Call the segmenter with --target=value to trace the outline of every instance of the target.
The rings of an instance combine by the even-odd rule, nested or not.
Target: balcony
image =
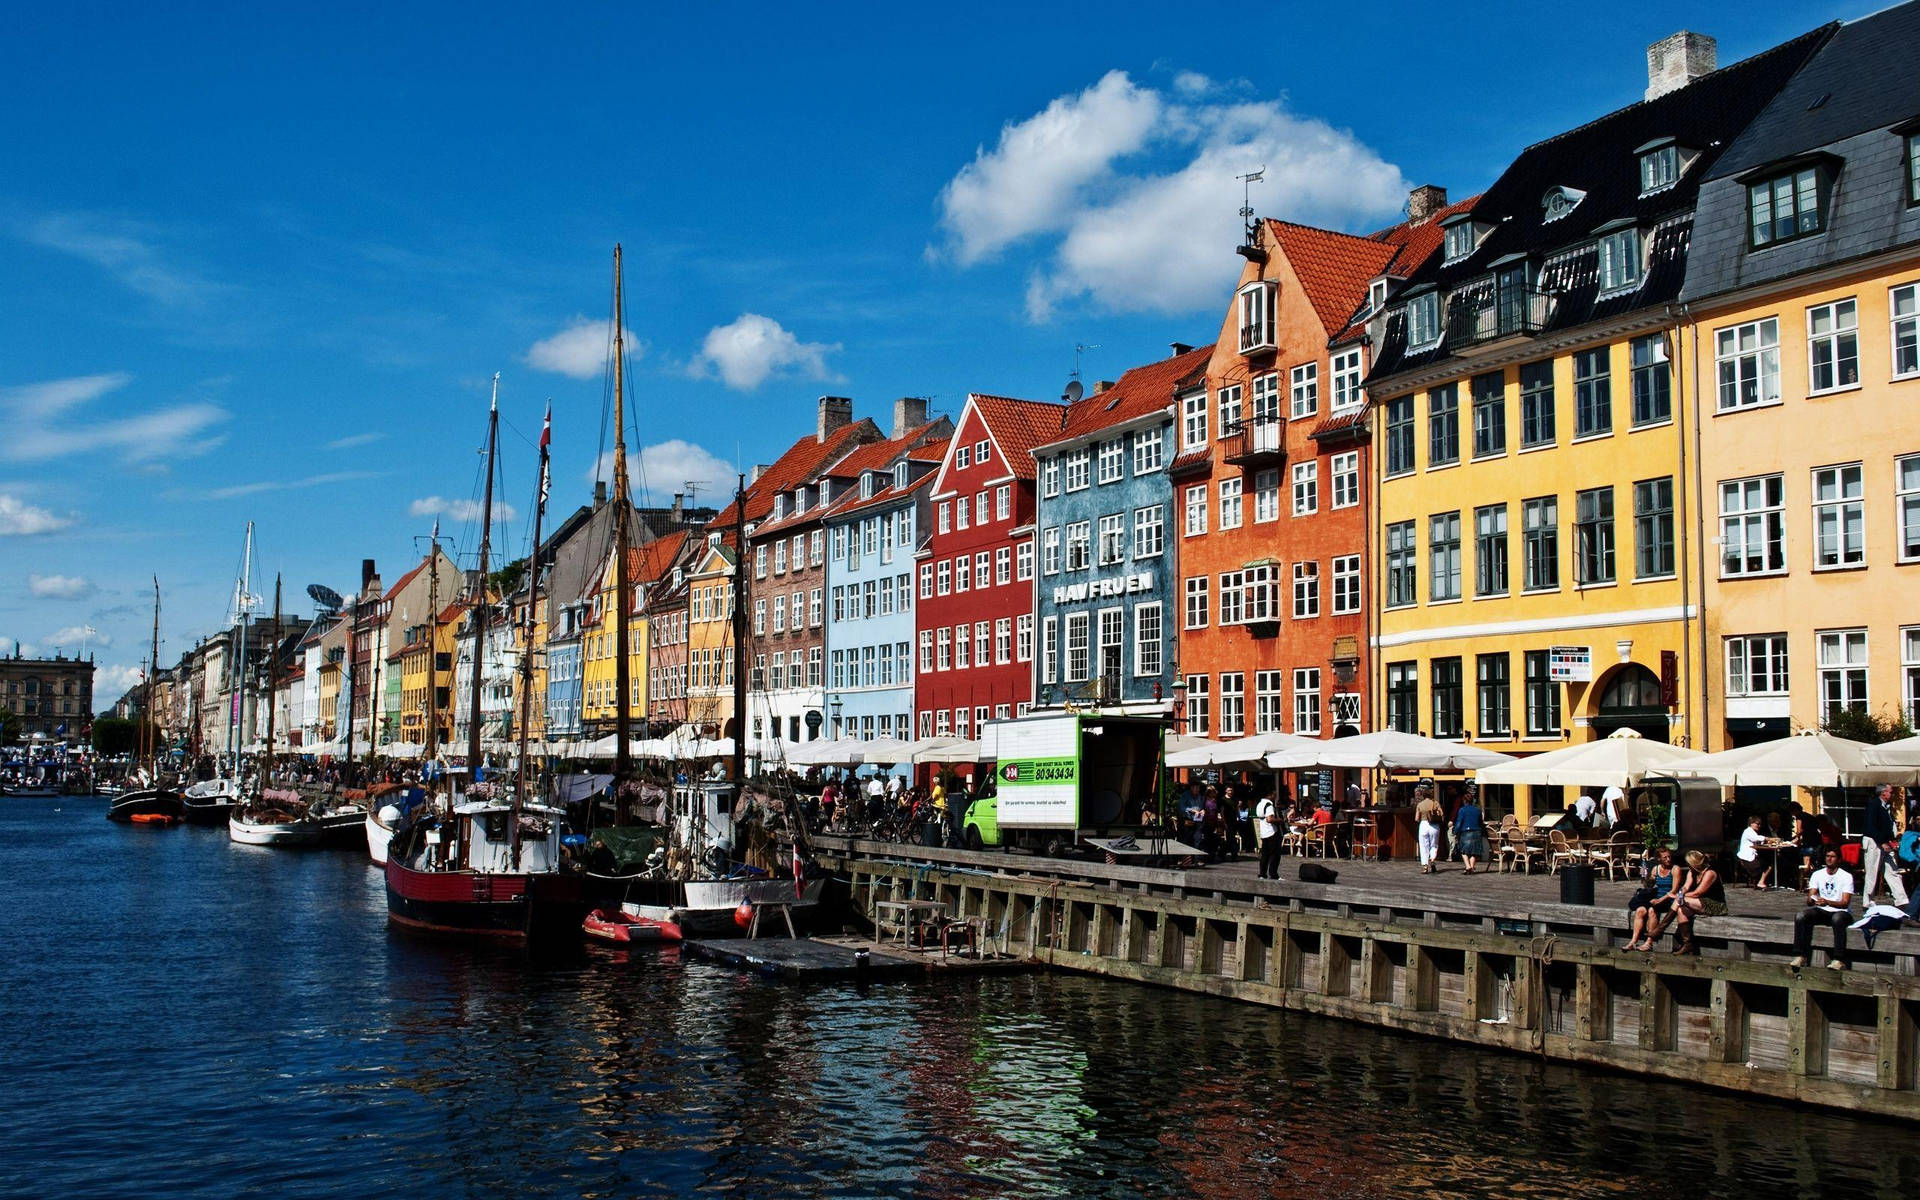
[[[1456,349],[1511,338],[1533,337],[1543,331],[1551,320],[1555,309],[1555,296],[1531,289],[1502,289],[1491,291],[1456,294],[1450,302],[1447,313],[1447,334],[1450,345]]]
[[[1245,421],[1228,431],[1222,442],[1224,460],[1229,464],[1245,466],[1263,465],[1277,463],[1285,459],[1284,424],[1277,416]]]

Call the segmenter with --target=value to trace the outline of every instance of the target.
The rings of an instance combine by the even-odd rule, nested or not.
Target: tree
[[[1911,736],[1915,731],[1899,711],[1883,710],[1879,715],[1857,707],[1847,707],[1832,711],[1821,726],[1822,731],[1834,736],[1871,744],[1879,744]]]
[[[93,726],[92,744],[96,752],[108,757],[139,752],[141,721],[108,716],[96,719]],[[157,726],[148,725],[149,744],[157,746],[160,732]]]
[[[528,562],[525,557],[509,563],[490,573],[487,582],[492,595],[502,597],[510,596],[520,585],[526,573]]]
[[[0,707],[0,745],[14,745],[20,741],[21,720],[10,708]]]

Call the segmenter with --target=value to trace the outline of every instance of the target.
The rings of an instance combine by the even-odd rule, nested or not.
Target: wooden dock
[[[1026,954],[1010,955],[988,950],[980,955],[941,954],[938,949],[918,950],[853,936],[825,936],[804,938],[766,937],[751,939],[698,939],[681,942],[684,952],[706,960],[788,980],[888,978],[934,974],[973,974],[1020,972],[1040,969],[1041,964]]]
[[[1540,899],[1478,892],[1480,880],[1418,876],[1410,865],[1332,863],[1342,878],[1333,885],[1257,880],[1248,868],[1165,870],[822,838],[816,841],[835,872],[850,879],[852,904],[865,916],[886,900],[940,900],[957,916],[980,916],[1009,950],[1055,967],[1227,997],[1425,1035],[1807,1103],[1920,1121],[1920,979],[1920,933],[1887,932],[1868,953],[1855,936],[1851,971],[1822,970],[1830,935],[1821,930],[1812,967],[1790,968],[1792,896],[1752,894],[1761,915],[1699,919],[1700,957],[1625,952],[1625,908],[1563,905],[1547,898],[1553,880],[1488,880],[1490,892],[1528,888]]]

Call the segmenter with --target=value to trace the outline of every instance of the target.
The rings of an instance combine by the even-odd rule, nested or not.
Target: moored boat
[[[588,939],[616,946],[675,943],[683,939],[682,929],[673,922],[653,918],[628,916],[619,910],[602,907],[590,911],[583,922],[583,933]]]
[[[187,823],[202,826],[216,827],[226,824],[236,806],[243,802],[243,797],[235,781],[228,777],[198,782],[188,787],[182,797],[184,819]]]
[[[184,818],[184,799],[179,791],[165,787],[135,789],[124,793],[112,801],[106,814],[108,819],[125,823],[137,815],[150,814],[161,814]]]
[[[450,828],[442,818],[429,813],[395,833],[385,868],[390,923],[439,935],[547,943],[578,942],[591,903],[584,875],[566,868],[560,854],[564,812],[547,806],[478,802],[456,806]]]

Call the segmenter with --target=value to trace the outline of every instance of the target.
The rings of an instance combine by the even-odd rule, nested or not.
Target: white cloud
[[[702,447],[679,438],[647,446],[629,456],[629,486],[636,497],[644,497],[643,502],[657,504],[668,502],[673,494],[685,492],[689,483],[695,485],[694,495],[686,502],[692,505],[730,495],[736,482],[736,467]],[[601,453],[589,476],[592,481],[612,480],[612,451]]]
[[[533,368],[557,373],[576,379],[590,379],[603,374],[611,348],[607,324],[576,315],[562,330],[533,344],[522,359]],[[628,357],[638,360],[645,354],[645,346],[627,328],[624,332]]]
[[[410,506],[410,514],[417,517],[438,515],[462,522],[477,522],[482,514],[482,502],[469,499],[450,500],[437,495],[414,500]],[[496,500],[493,506],[493,520],[495,524],[513,521],[517,515],[517,511],[512,505]]]
[[[112,637],[91,627],[77,626],[68,626],[55,631],[46,636],[44,643],[58,648],[69,653],[76,651],[84,646],[93,647],[106,647],[112,645]]]
[[[20,233],[28,242],[73,256],[99,267],[131,290],[167,306],[197,305],[220,288],[190,271],[166,260],[166,256],[152,244],[153,231],[136,223],[95,214],[71,213],[48,216],[21,226]]]
[[[144,684],[145,678],[143,670],[138,665],[116,664],[110,666],[104,665],[97,667],[94,682],[94,695],[103,710],[130,690]]]
[[[80,599],[92,594],[95,589],[93,583],[84,577],[74,576],[29,574],[29,591],[35,598],[52,599]]]
[[[717,375],[728,387],[743,391],[754,390],[776,373],[829,382],[836,378],[824,361],[827,354],[840,351],[841,345],[803,342],[773,319],[755,313],[745,313],[730,324],[712,328],[704,338],[702,350],[689,364],[689,373],[698,379]]]
[[[386,435],[381,432],[366,432],[343,437],[327,442],[324,449],[335,451],[349,449],[370,444],[383,439]]]
[[[18,654],[27,658],[36,658],[40,656],[39,647],[30,641],[18,640],[8,636],[0,635],[0,652],[12,653],[17,649]]]
[[[73,518],[60,516],[48,510],[30,505],[11,495],[0,494],[0,536],[29,536],[60,531],[74,524]]]
[[[342,483],[361,481],[380,477],[382,473],[366,471],[344,471],[319,474],[295,479],[270,480],[228,485],[196,493],[171,493],[189,498],[208,500],[225,500],[274,491],[299,490]]]
[[[220,439],[208,436],[210,429],[228,418],[225,409],[199,401],[127,416],[103,418],[78,411],[87,405],[127,385],[132,377],[123,373],[109,373],[0,388],[0,420],[8,429],[9,437],[0,440],[0,461],[39,462],[87,452],[118,451],[121,460],[130,464],[148,464],[175,457],[197,455],[217,445]]]
[[[1055,100],[1039,114],[1004,130],[999,146],[961,169],[942,195],[942,221],[953,257],[964,266],[1030,233],[1059,232],[1049,259],[1033,269],[1026,294],[1029,317],[1045,321],[1060,303],[1083,297],[1109,311],[1185,312],[1217,306],[1240,266],[1229,250],[1240,240],[1241,174],[1265,166],[1265,181],[1254,185],[1254,203],[1266,215],[1335,228],[1394,217],[1408,189],[1401,172],[1347,131],[1288,111],[1278,100],[1229,100],[1239,87],[1223,87],[1193,71],[1175,75],[1171,100],[1112,71],[1090,90]]]

